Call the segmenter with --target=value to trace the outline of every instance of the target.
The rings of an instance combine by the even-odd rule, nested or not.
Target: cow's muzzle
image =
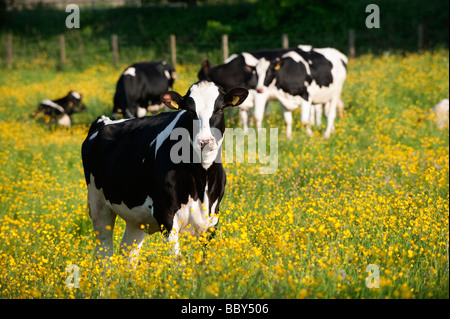
[[[202,151],[207,145],[210,148],[214,148],[215,141],[214,137],[210,136],[212,137],[201,138],[199,141],[199,145]]]

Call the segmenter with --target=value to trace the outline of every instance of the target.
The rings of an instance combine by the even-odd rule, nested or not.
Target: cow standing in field
[[[191,86],[184,98],[175,92],[168,92],[162,95],[161,99],[165,105],[179,111],[163,113],[150,117],[112,121],[105,117],[98,118],[92,125],[82,147],[82,157],[88,192],[88,201],[89,211],[99,243],[97,247],[97,256],[104,258],[113,255],[113,231],[117,214],[126,221],[126,228],[121,244],[122,252],[128,255],[129,249],[131,260],[138,254],[146,233],[151,234],[162,230],[166,230],[166,240],[174,244],[175,254],[179,255],[178,233],[187,232],[197,236],[218,224],[219,205],[223,195],[226,181],[226,175],[220,159],[220,153],[225,127],[223,108],[240,105],[247,97],[248,91],[243,88],[234,88],[224,93],[220,87],[209,81],[201,81]]]
[[[162,62],[148,62],[136,63],[126,68],[118,80],[114,97],[114,102],[113,117],[117,117],[118,114],[122,114],[124,118],[142,117],[146,115],[147,111],[152,112],[156,112],[165,107],[160,100],[160,96],[165,92],[172,90],[173,84],[177,77],[175,69],[164,61]]]
[[[68,128],[71,127],[71,114],[84,111],[86,108],[82,101],[82,95],[75,91],[69,91],[67,95],[61,98],[54,100],[47,99],[43,100],[33,114],[35,116],[40,113],[50,117],[50,120],[56,121],[60,125]]]
[[[226,90],[238,86],[249,89],[249,95],[245,102],[239,106],[239,116],[245,132],[248,130],[248,112],[254,105],[254,99],[256,95],[256,89],[258,77],[258,71],[257,67],[260,61],[271,61],[292,49],[273,49],[271,50],[264,50],[252,52],[243,52],[239,54],[233,54],[221,65],[213,67],[208,60],[204,61],[198,75],[199,80],[209,80],[221,86]]]
[[[291,112],[301,106],[301,120],[306,129],[308,135],[313,135],[310,126],[314,124],[314,106],[316,113],[316,117],[319,122],[321,115],[321,104],[325,105],[325,113],[327,117],[327,127],[324,133],[324,138],[329,138],[334,127],[334,122],[337,112],[342,112],[343,104],[340,98],[343,86],[347,73],[348,58],[336,49],[330,48],[319,49],[308,46],[298,46],[297,48],[268,63],[259,63],[258,68],[267,70],[258,78],[257,90],[259,94],[255,97],[255,118],[258,129],[261,128],[265,104],[268,99],[278,99],[285,109],[284,115],[287,127],[286,128],[288,138],[292,138],[292,116]]]

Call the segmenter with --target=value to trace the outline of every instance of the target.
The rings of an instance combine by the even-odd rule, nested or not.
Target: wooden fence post
[[[59,39],[60,49],[60,67],[62,70],[65,66],[66,62],[66,56],[65,41],[65,37],[64,35],[60,35]]]
[[[417,46],[418,44],[418,50],[420,50],[424,48],[424,25],[423,23],[419,23],[417,27],[417,37],[418,41]]]
[[[13,60],[13,38],[12,34],[8,34],[6,40],[6,56],[7,68],[12,68]]]
[[[287,34],[283,34],[282,37],[282,48],[286,49],[289,48],[289,38]]]
[[[112,49],[113,57],[113,64],[116,69],[118,66],[119,61],[118,44],[118,36],[115,34],[113,34],[111,38]]]
[[[355,46],[355,30],[353,29],[349,29],[349,54],[350,58],[355,58],[356,53]]]
[[[171,34],[170,37],[170,42],[171,60],[172,65],[175,69],[176,65],[176,36],[173,34]]]
[[[223,57],[223,61],[225,61],[229,56],[228,38],[228,36],[227,34],[223,34],[222,37],[222,45]]]

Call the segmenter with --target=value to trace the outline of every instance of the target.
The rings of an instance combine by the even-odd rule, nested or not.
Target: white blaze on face
[[[219,95],[219,91],[217,86],[210,82],[200,82],[200,83],[193,85],[190,90],[190,97],[194,100],[195,108],[199,123],[198,133],[194,137],[193,146],[196,151],[202,154],[201,160],[204,168],[207,169],[212,164],[216,157],[220,145],[217,145],[211,130],[210,124],[210,120],[213,114],[215,102]],[[201,148],[201,141],[210,141],[203,151]]]
[[[270,61],[266,60],[267,59],[262,58],[256,66],[256,70],[258,78],[257,89],[261,89],[264,88],[264,83],[267,71],[270,65]]]

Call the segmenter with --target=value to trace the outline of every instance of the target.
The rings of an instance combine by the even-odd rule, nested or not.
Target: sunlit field
[[[115,84],[121,72],[105,64],[78,71],[58,71],[35,60],[13,70],[2,69],[0,79],[0,298],[428,298],[449,298],[449,132],[438,130],[429,110],[449,94],[449,50],[440,50],[412,54],[366,55],[350,61],[342,98],[346,105],[344,118],[336,120],[336,132],[328,141],[321,137],[326,125],[314,129],[315,137],[309,138],[300,124],[300,110],[294,112],[293,140],[286,140],[283,116],[278,102],[272,102],[269,115],[264,118],[264,127],[278,128],[278,168],[275,174],[263,175],[259,174],[260,163],[226,163],[227,183],[220,209],[220,220],[215,237],[205,246],[205,239],[181,236],[182,260],[175,260],[160,233],[147,237],[134,270],[116,253],[109,269],[104,272],[94,258],[94,235],[87,209],[87,193],[81,159],[81,146],[90,124],[98,115],[111,113]],[[88,109],[86,113],[74,115],[72,129],[58,128],[30,115],[42,99],[62,97],[71,89],[81,92]],[[200,65],[183,65],[177,68],[179,79],[174,89],[183,94],[195,80]],[[368,288],[375,273],[365,271],[370,264],[379,269],[379,288]],[[124,222],[119,218],[116,224],[115,238],[116,252],[124,230]],[[69,288],[76,271],[68,265],[79,266],[79,287]],[[237,110],[232,119],[227,119],[227,127],[239,127]]]

